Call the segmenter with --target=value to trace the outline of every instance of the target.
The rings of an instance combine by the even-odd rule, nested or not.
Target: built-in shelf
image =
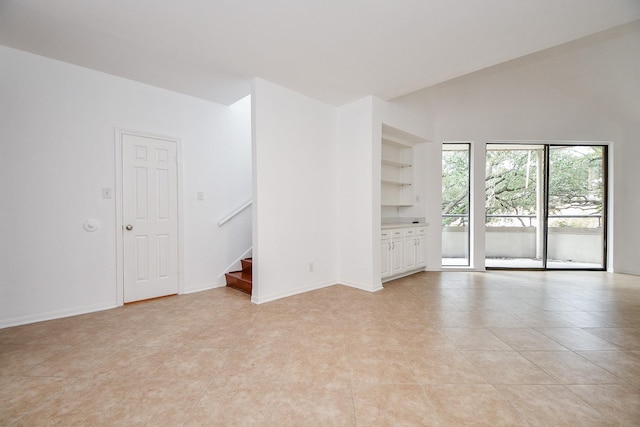
[[[394,180],[387,180],[383,179],[381,182],[382,184],[386,184],[398,186],[409,186],[413,184],[409,182],[396,181]]]
[[[381,163],[388,166],[404,168],[405,167],[410,167],[413,165],[410,163],[405,163],[386,159],[382,159]]]
[[[394,206],[399,207],[412,206],[414,197],[412,185],[414,180],[413,159],[413,144],[415,141],[407,134],[397,129],[382,125],[381,153],[381,204],[384,206]]]

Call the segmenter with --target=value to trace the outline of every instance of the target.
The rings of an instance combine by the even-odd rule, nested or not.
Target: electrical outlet
[[[197,200],[199,201],[203,201],[204,199],[204,192],[197,192]]]
[[[312,262],[310,263],[309,264],[309,272],[313,272],[314,270],[314,263]]]

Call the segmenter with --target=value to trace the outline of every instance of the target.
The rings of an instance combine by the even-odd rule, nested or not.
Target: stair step
[[[251,295],[252,291],[252,275],[251,270],[248,271],[244,270],[242,271],[238,271],[227,273],[225,274],[227,286],[241,291],[247,293]]]
[[[252,267],[252,258],[249,258],[241,260],[242,268],[243,271],[251,271]]]

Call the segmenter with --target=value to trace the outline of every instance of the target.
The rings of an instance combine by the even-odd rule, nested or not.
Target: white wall
[[[339,244],[338,257],[338,281],[343,284],[362,289],[373,291],[381,289],[380,275],[376,270],[374,244],[375,231],[379,224],[375,222],[374,215],[379,209],[374,200],[374,135],[373,115],[374,97],[367,97],[360,100],[341,107],[338,111],[338,237]]]
[[[615,190],[610,199],[614,206],[613,235],[614,270],[640,274],[640,267],[636,255],[640,250],[640,231],[637,220],[637,184],[640,180],[640,171],[636,165],[639,153],[640,130],[640,109],[637,101],[640,95],[640,54],[640,25],[640,21],[602,34],[490,68],[406,96],[393,101],[422,114],[432,114],[435,118],[435,136],[438,141],[471,141],[479,152],[484,152],[484,143],[494,141],[581,141],[612,142],[613,154],[610,160],[614,172],[611,177]],[[432,181],[440,180],[440,168],[435,168],[430,172]],[[474,252],[477,261],[484,256],[483,248]],[[483,236],[475,234],[480,247],[485,245]],[[481,210],[473,209],[482,225]],[[477,199],[478,207],[484,203],[483,196]]]
[[[614,234],[615,244],[613,248],[615,271],[640,275],[640,264],[639,260],[640,248],[640,169],[637,164],[640,157],[640,124],[626,123],[623,128],[621,143],[614,147],[616,160],[614,173],[616,186],[613,203],[615,215]]]
[[[260,303],[337,283],[337,214],[338,210],[337,115],[336,108],[260,79],[253,81],[253,167],[254,196],[253,229],[254,279],[252,301]],[[309,266],[313,262],[313,272]]]
[[[183,154],[184,288],[187,292],[219,285],[218,275],[251,245],[249,211],[220,230],[216,224],[219,219],[251,197],[250,122],[250,102],[247,98],[231,108],[0,46],[0,128],[2,132],[0,163],[0,190],[2,207],[0,214],[0,327],[108,308],[116,305],[116,260],[115,199],[102,199],[102,188],[115,188],[115,128],[181,138]],[[98,219],[101,228],[95,233],[86,233],[81,226],[86,218]],[[205,201],[195,201],[198,191],[205,192]]]

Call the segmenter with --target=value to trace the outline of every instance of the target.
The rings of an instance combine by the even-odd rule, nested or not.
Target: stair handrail
[[[237,215],[243,211],[252,204],[252,200],[249,200],[242,205],[227,216],[218,222],[218,226],[221,226],[228,222],[232,219]]]

